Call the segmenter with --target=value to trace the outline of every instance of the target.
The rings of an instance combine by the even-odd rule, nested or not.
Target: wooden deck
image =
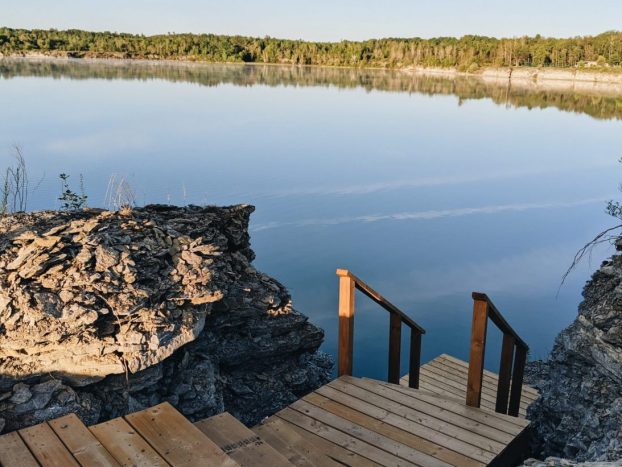
[[[453,399],[464,404],[466,394],[468,371],[468,363],[446,354],[443,354],[422,366],[420,370],[420,389]],[[481,403],[482,409],[494,412],[498,381],[498,375],[484,369]],[[527,406],[537,399],[539,395],[537,391],[529,386],[523,385],[519,416],[525,419]],[[403,376],[400,381],[401,385],[408,386],[408,376]]]
[[[76,415],[70,415],[15,432],[0,436],[0,464],[5,467],[54,466],[62,467],[89,466],[344,466],[510,466],[520,459],[529,423],[526,419],[495,413],[493,399],[496,375],[487,372],[484,377],[485,397],[481,409],[465,406],[466,363],[443,354],[421,368],[421,388],[417,389],[373,380],[343,376],[297,401],[251,430],[226,413],[193,424],[167,403],[87,428]],[[523,387],[523,410],[538,395],[532,388]]]

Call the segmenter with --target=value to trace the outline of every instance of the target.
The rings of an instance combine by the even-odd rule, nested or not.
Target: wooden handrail
[[[425,334],[425,330],[399,309],[380,294],[355,275],[349,271],[344,269],[337,269],[337,275],[341,277],[350,277],[355,283],[356,288],[391,313],[399,315],[403,323],[412,328],[417,329],[420,333]]]
[[[419,384],[420,357],[421,351],[421,335],[425,334],[425,330],[399,309],[363,281],[346,269],[337,269],[336,273],[339,277],[339,338],[338,361],[338,375],[352,375],[353,359],[353,347],[355,300],[355,293],[357,289],[381,306],[390,313],[389,349],[388,366],[388,383],[400,384],[401,324],[409,326],[411,333],[409,363],[409,387],[418,388]]]
[[[527,345],[507,322],[491,300],[486,294],[475,292],[472,295],[474,302],[467,388],[466,405],[480,408],[484,364],[484,360],[488,317],[503,333],[503,337],[495,411],[501,413],[518,416],[522,391],[523,378],[528,349]]]
[[[522,340],[514,330],[507,322],[495,305],[485,293],[473,292],[471,297],[475,300],[478,300],[487,302],[489,308],[488,312],[490,318],[503,333],[512,335],[518,345],[521,345],[528,348],[527,344]]]

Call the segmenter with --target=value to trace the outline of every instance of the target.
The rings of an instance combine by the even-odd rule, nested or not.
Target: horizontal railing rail
[[[495,408],[496,412],[515,416],[519,414],[525,365],[527,360],[528,346],[507,322],[488,296],[484,293],[474,292],[472,296],[474,301],[466,400],[467,405],[480,408],[484,365],[487,326],[488,318],[503,332],[503,337]]]
[[[421,337],[426,331],[407,315],[359,278],[346,269],[336,269],[339,277],[339,333],[338,356],[338,375],[352,375],[353,363],[353,349],[355,302],[355,290],[359,290],[390,313],[388,372],[388,382],[398,384],[400,379],[401,341],[401,335],[402,323],[410,328],[409,381],[409,386],[413,388],[419,388],[419,381],[421,350]]]

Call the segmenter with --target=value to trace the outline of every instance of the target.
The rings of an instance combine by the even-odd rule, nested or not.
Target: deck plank
[[[393,386],[398,385],[382,385],[374,381],[365,380],[372,384],[377,384],[382,388],[381,393],[384,397],[391,398],[397,402],[408,407],[440,420],[465,429],[473,433],[476,433],[504,445],[510,442],[514,438],[516,430],[510,430],[514,427],[507,427],[507,423],[500,422],[499,425],[504,425],[511,433],[501,430],[497,427],[491,427],[486,423],[471,419],[453,411],[453,406],[447,405],[443,407],[430,404],[424,400],[416,398],[395,390]]]
[[[45,467],[79,467],[78,463],[69,451],[47,423],[43,423],[25,429],[19,430],[19,434],[22,438],[38,462]]]
[[[121,466],[126,467],[163,467],[169,465],[123,418],[118,418],[89,427],[89,429]]]
[[[434,458],[411,447],[401,442],[391,438],[367,425],[356,422],[352,422],[348,419],[330,410],[334,406],[328,405],[321,406],[313,404],[303,399],[294,403],[290,407],[327,425],[351,435],[369,444],[385,451],[395,456],[418,466],[443,467],[448,467],[449,464]]]
[[[438,357],[440,361],[449,365],[453,365],[457,368],[459,368],[463,371],[468,371],[468,363],[447,354],[442,354]],[[539,397],[539,393],[536,389],[532,387],[527,385],[523,385],[523,394],[528,394],[531,398],[535,400]],[[498,375],[488,370],[484,370],[484,377],[487,379],[496,387],[498,380]]]
[[[387,430],[396,429],[407,434],[411,446],[416,449],[427,454],[434,456],[443,461],[454,465],[475,466],[480,466],[485,464],[468,456],[470,446],[459,442],[453,443],[435,432],[396,414],[352,396],[347,393],[328,386],[324,386],[316,391],[316,393],[358,413],[357,417],[368,417],[388,426]],[[450,449],[444,445],[448,442],[452,445]],[[461,449],[466,449],[464,454]]]
[[[127,415],[123,418],[158,452],[161,457],[174,466],[208,465],[233,467],[239,465],[228,456],[212,441],[208,438],[195,426],[168,403],[163,403],[153,407]]]
[[[431,374],[434,379],[439,380],[459,389],[461,393],[466,393],[466,383],[464,379],[466,376],[466,372],[460,373],[457,369],[455,372],[450,368],[435,360],[426,363],[422,370],[427,374]],[[483,378],[482,393],[482,398],[495,404],[497,391],[496,384],[493,384],[490,378]],[[521,409],[525,411],[530,403],[534,401],[528,393],[523,393],[521,400]]]
[[[238,463],[241,467],[260,465],[279,467],[288,467],[293,465],[287,459],[268,444],[257,434],[249,429],[227,412],[196,422],[194,425],[224,452]]]
[[[349,421],[411,448],[418,453],[414,461],[420,465],[431,466],[445,467],[453,465],[458,461],[463,465],[483,465],[456,453],[453,456],[439,446],[434,446],[430,443],[422,442],[421,438],[416,437],[409,433],[388,423],[365,414],[317,393],[312,393],[302,399],[308,402]]]
[[[52,429],[72,454],[82,467],[103,467],[105,466],[118,467],[118,463],[114,458],[103,446],[88,429],[75,414],[70,414],[63,417],[53,420],[48,423]]]
[[[315,419],[295,410],[290,408],[286,408],[276,414],[277,417],[315,434],[335,444],[351,451],[383,466],[410,466],[415,465],[361,440],[344,432],[322,423]]]
[[[39,464],[22,439],[17,432],[13,432],[0,436],[0,465],[10,467],[14,466],[25,467],[39,467]]]
[[[467,429],[456,424],[426,414],[417,408],[417,404],[413,403],[414,399],[409,399],[397,392],[371,381],[352,378],[346,378],[348,383],[364,391],[364,393],[359,393],[362,397],[366,397],[367,401],[423,425],[427,428],[445,434],[486,451],[494,456],[504,448],[505,444],[491,439],[479,429],[471,428]]]
[[[292,464],[301,467],[314,467],[319,465],[329,467],[340,467],[344,465],[356,467],[376,467],[380,465],[351,451],[324,439],[313,433],[277,417],[273,417],[264,423],[253,428],[262,437],[280,452],[286,455]]]
[[[517,417],[513,417],[495,412],[482,411],[451,399],[441,397],[437,394],[433,394],[425,391],[412,391],[401,385],[391,385],[388,383],[376,381],[379,384],[390,386],[394,390],[413,398],[423,401],[440,409],[450,409],[452,412],[479,422],[514,436],[516,432],[517,427],[521,429],[529,425],[529,421]]]
[[[365,413],[405,430],[430,442],[483,463],[487,463],[493,458],[494,454],[470,443],[462,441],[447,433],[429,428],[415,415],[406,407],[376,395],[356,386],[348,384],[341,378],[328,384],[328,386],[360,400],[365,408]],[[346,400],[339,400],[346,406],[350,403]]]

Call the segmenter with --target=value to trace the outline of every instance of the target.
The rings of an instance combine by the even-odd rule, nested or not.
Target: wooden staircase
[[[15,432],[0,436],[0,464],[7,467],[52,466],[64,467],[79,466],[316,466],[510,466],[522,456],[527,440],[529,422],[523,418],[496,413],[491,400],[480,408],[467,407],[462,400],[466,392],[467,364],[447,355],[442,355],[421,367],[421,389],[362,378],[343,376],[318,389],[250,430],[226,412],[193,424],[167,403],[87,428],[74,414]],[[533,388],[523,386],[522,407],[526,407],[538,394]],[[485,385],[491,390],[498,375],[486,371]]]
[[[502,317],[489,298],[482,294],[473,294],[475,302],[469,364],[444,354],[420,367],[419,360],[423,329],[370,287],[348,271],[340,270],[340,327],[339,378],[307,395],[250,430],[226,412],[193,424],[167,403],[88,427],[74,414],[0,436],[0,464],[5,467],[150,466],[404,466],[436,467],[457,466],[513,466],[524,458],[530,423],[525,419],[526,409],[538,396],[537,390],[521,384],[526,346]],[[391,313],[388,382],[352,377],[352,345],[355,287]],[[500,376],[485,370],[482,366],[488,317],[504,331]],[[411,329],[409,374],[399,378],[400,336],[402,323]]]

